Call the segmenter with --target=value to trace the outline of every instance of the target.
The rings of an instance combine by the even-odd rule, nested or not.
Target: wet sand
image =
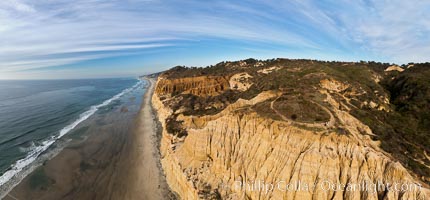
[[[157,131],[157,124],[154,112],[151,103],[151,99],[154,89],[155,81],[152,79],[148,79],[151,85],[146,93],[142,103],[142,108],[138,117],[137,127],[130,145],[130,153],[127,166],[129,169],[126,182],[127,182],[125,190],[116,197],[121,197],[121,199],[144,199],[146,200],[173,199],[174,197],[169,191],[168,187],[161,169],[161,164],[159,161],[159,157]]]
[[[135,200],[142,199],[146,200],[157,199],[171,199],[175,197],[170,193],[164,178],[159,161],[157,130],[157,123],[151,105],[151,98],[154,88],[154,80],[149,79],[150,84],[140,106],[134,115],[126,112],[133,113],[132,105],[128,108],[124,106],[117,107],[115,112],[107,116],[99,126],[90,126],[81,132],[90,132],[87,139],[80,141],[74,141],[69,144],[56,156],[39,167],[14,188],[4,199],[8,200],[41,199],[119,199]],[[133,118],[126,120],[119,120],[118,116]],[[98,123],[95,119],[93,123]]]

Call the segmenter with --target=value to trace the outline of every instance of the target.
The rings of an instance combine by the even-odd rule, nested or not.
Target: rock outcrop
[[[404,69],[396,65],[391,65],[393,66],[389,66],[386,70],[385,68],[385,71],[394,71],[403,72],[404,70]]]
[[[349,113],[349,109],[344,109],[341,105],[345,103],[333,96],[348,89],[349,85],[333,79],[322,79],[314,95],[324,96],[321,103],[334,119],[330,126],[316,128],[313,123],[292,123],[281,118],[267,117],[267,113],[278,114],[269,106],[265,107],[265,114],[255,107],[273,101],[285,92],[277,90],[267,90],[249,99],[239,99],[235,102],[226,106],[222,111],[212,115],[185,115],[172,109],[168,102],[175,98],[174,92],[187,93],[199,96],[216,95],[230,88],[224,77],[195,77],[169,80],[161,75],[157,83],[157,89],[152,98],[152,102],[163,128],[161,143],[161,161],[169,186],[183,199],[390,199],[429,199],[428,186],[422,182],[392,156],[380,147],[381,141],[373,139],[375,135],[371,128]],[[188,133],[181,137],[168,131],[168,119],[174,115],[182,128]]]
[[[253,83],[248,80],[253,77],[248,74],[249,73],[237,73],[239,74],[235,74],[230,78],[229,82],[230,88],[237,90],[244,91],[248,90],[252,85],[252,84]]]
[[[158,80],[159,83],[156,89],[156,93],[160,94],[164,94],[185,93],[192,94],[198,96],[213,96],[217,95],[226,90],[229,89],[229,82],[228,78],[220,76],[197,76],[199,77],[180,78],[174,79],[170,79],[162,78]]]

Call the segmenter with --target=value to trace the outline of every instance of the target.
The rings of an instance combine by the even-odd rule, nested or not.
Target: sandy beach
[[[158,142],[157,135],[157,124],[154,112],[151,103],[151,98],[154,91],[155,81],[154,79],[147,79],[150,83],[148,90],[145,94],[142,104],[142,108],[137,119],[138,120],[136,130],[133,134],[130,146],[129,157],[127,166],[129,170],[125,170],[127,179],[125,185],[124,191],[113,195],[119,199],[140,199],[151,200],[172,199],[173,195],[169,193],[169,190],[163,174],[161,170],[161,165],[159,161]]]
[[[151,105],[151,97],[154,90],[155,79],[147,79],[149,84],[140,105],[136,105],[134,114],[132,102],[129,106],[120,106],[111,114],[102,119],[94,119],[92,123],[99,123],[88,128],[82,128],[81,132],[90,133],[85,140],[72,142],[53,158],[47,161],[28,176],[9,193],[4,199],[8,200],[25,199],[116,199],[145,200],[174,199],[174,195],[170,193],[164,178],[159,161],[157,130],[157,121]]]

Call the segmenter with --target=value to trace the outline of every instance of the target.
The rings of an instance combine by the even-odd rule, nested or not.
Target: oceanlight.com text
[[[258,180],[254,181],[235,181],[233,186],[235,190],[244,191],[254,191],[268,193],[277,190],[284,192],[291,191],[297,191],[309,192],[317,190],[326,191],[346,191],[352,192],[356,191],[372,193],[383,191],[394,191],[398,192],[415,191],[422,189],[422,185],[418,183],[407,183],[393,182],[393,183],[378,181],[376,182],[364,181],[356,183],[350,183],[344,184],[327,180],[321,181],[317,183],[311,183],[303,181],[297,181],[289,182],[285,181],[271,182],[266,182]]]

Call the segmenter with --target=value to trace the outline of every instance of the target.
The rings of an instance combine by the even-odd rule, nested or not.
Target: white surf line
[[[40,154],[47,150],[52,144],[65,135],[79,124],[87,119],[91,116],[100,108],[109,105],[113,101],[118,99],[125,94],[138,88],[143,82],[141,79],[135,85],[129,88],[125,89],[121,92],[109,99],[104,101],[100,104],[90,107],[90,109],[81,114],[79,118],[72,123],[60,130],[59,134],[55,136],[51,136],[49,140],[43,141],[41,146],[36,146],[26,157],[17,161],[12,165],[11,169],[5,172],[0,178],[0,189],[2,189],[1,187],[10,180],[23,170],[24,168],[28,166],[36,160]],[[3,194],[0,193],[0,200],[15,186],[20,182],[14,184]]]

